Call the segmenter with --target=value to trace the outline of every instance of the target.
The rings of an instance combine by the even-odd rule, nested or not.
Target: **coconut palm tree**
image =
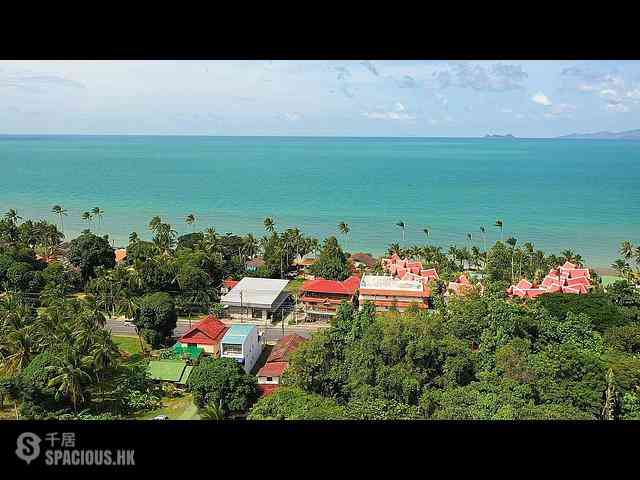
[[[77,412],[77,404],[85,401],[85,392],[86,386],[91,380],[91,376],[87,371],[91,361],[90,357],[82,357],[78,352],[71,348],[67,348],[66,353],[59,357],[60,365],[46,367],[47,370],[52,372],[56,375],[48,381],[48,386],[53,387],[57,387],[55,397],[58,400],[65,397],[71,400],[75,412]]]
[[[85,211],[81,216],[82,220],[86,221],[90,231],[91,226],[91,222],[93,218],[92,214],[88,211]]]
[[[97,219],[98,223],[98,227],[101,227],[101,222],[104,212],[100,207],[94,207],[91,211],[92,216]],[[101,228],[98,228],[98,232],[99,230]]]
[[[425,229],[424,227],[422,231],[428,239],[431,233],[430,228],[428,227],[425,227]]]
[[[628,278],[629,277],[632,270],[631,269],[630,265],[628,263],[621,259],[617,259],[612,265],[611,263],[611,268],[612,268],[617,271],[620,276],[624,278]]]
[[[517,239],[513,237],[511,237],[507,239],[506,243],[511,246],[511,253],[512,255],[511,262],[512,273],[511,278],[513,283],[514,281],[514,261],[515,251],[517,243]]]
[[[195,228],[196,216],[192,213],[188,215],[187,215],[185,219],[185,222],[186,224],[191,226],[192,228],[192,232],[194,232]]]
[[[495,226],[499,228],[500,228],[501,236],[501,241],[503,241],[503,221],[499,219],[497,221],[496,219]]]
[[[60,220],[60,224],[62,233],[64,233],[63,216],[67,216],[67,210],[62,207],[59,205],[54,205],[51,212],[59,216]]]
[[[17,225],[18,221],[22,219],[22,217],[18,215],[16,210],[12,208],[5,213],[4,217],[13,225]]]
[[[350,228],[348,224],[343,221],[338,224],[338,228],[340,232],[341,233],[345,235],[345,244],[348,237],[349,231],[350,233]]]
[[[634,247],[631,241],[626,240],[621,243],[620,252],[621,255],[627,260],[629,260],[634,254]]]
[[[404,222],[402,221],[400,221],[396,223],[396,226],[400,227],[402,231],[402,240],[404,243],[405,239],[405,228],[406,226]]]
[[[266,217],[264,220],[263,224],[266,231],[270,233],[274,233],[275,231],[275,223],[272,217]]]
[[[391,255],[395,254],[399,256],[401,256],[402,250],[399,244],[397,243],[393,243],[389,246],[388,250],[388,254]]]
[[[154,216],[149,223],[148,227],[151,231],[155,232],[158,227],[162,222],[161,218],[158,216]]]

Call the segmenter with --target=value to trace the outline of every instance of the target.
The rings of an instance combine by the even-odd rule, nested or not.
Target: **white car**
[[[166,415],[160,415],[155,417],[151,420],[167,420],[170,418]]]

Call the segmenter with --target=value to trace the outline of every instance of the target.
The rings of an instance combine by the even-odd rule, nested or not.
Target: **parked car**
[[[153,420],[167,420],[170,418],[166,415],[161,415],[154,417]]]

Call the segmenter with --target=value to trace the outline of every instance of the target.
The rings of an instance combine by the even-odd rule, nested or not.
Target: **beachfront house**
[[[300,298],[305,314],[306,321],[329,321],[336,313],[337,307],[344,301],[353,303],[360,284],[360,278],[356,276],[352,276],[343,281],[329,280],[318,278],[314,280],[309,280],[304,282],[299,290]]]
[[[276,388],[280,384],[282,375],[288,367],[291,354],[307,339],[297,334],[290,334],[282,337],[273,348],[264,366],[258,372],[258,387],[262,395],[268,394]]]
[[[284,290],[288,284],[288,280],[246,277],[236,284],[230,291],[221,298],[221,303],[227,307],[226,315],[235,319],[249,319],[266,321],[271,320],[279,320],[284,312],[288,311],[290,304],[290,294]]]
[[[181,336],[177,343],[182,347],[190,347],[201,348],[204,353],[215,356],[220,356],[220,342],[224,335],[228,329],[226,325],[213,315],[208,315],[203,320],[196,324]]]
[[[220,358],[231,358],[239,362],[247,373],[251,372],[262,351],[262,344],[261,344],[257,326],[252,324],[233,324],[224,335],[220,343]]]
[[[414,305],[421,309],[429,309],[430,288],[425,285],[423,281],[415,280],[401,280],[390,276],[370,275],[364,275],[361,281],[359,289],[359,303],[361,309],[366,301],[372,302],[375,306],[377,311],[387,311],[394,308],[400,311],[404,311],[410,306]]]

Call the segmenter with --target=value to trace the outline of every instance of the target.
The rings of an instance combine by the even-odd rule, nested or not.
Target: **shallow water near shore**
[[[608,266],[616,257],[621,240],[640,241],[640,141],[581,140],[249,137],[62,136],[0,136],[0,209],[16,208],[21,217],[57,221],[50,208],[58,203],[70,211],[63,224],[68,237],[87,227],[79,215],[97,205],[106,212],[101,223],[90,228],[110,235],[117,245],[124,245],[133,230],[148,238],[147,224],[152,216],[159,215],[181,233],[192,231],[183,221],[189,212],[197,216],[196,230],[212,226],[219,232],[264,234],[263,218],[273,216],[278,229],[297,226],[304,232],[315,236],[337,235],[350,251],[384,252],[391,242],[408,245],[425,243],[424,227],[431,228],[430,242],[446,247],[452,243],[467,245],[467,232],[473,233],[472,243],[483,246],[480,225],[485,225],[488,245],[501,237],[494,223],[497,218],[504,220],[504,237],[513,236],[521,242],[530,241],[543,250],[558,252],[568,247],[581,254],[591,266]],[[347,221],[352,231],[346,239],[337,232],[337,223]],[[406,223],[405,242],[396,223],[401,220]]]

